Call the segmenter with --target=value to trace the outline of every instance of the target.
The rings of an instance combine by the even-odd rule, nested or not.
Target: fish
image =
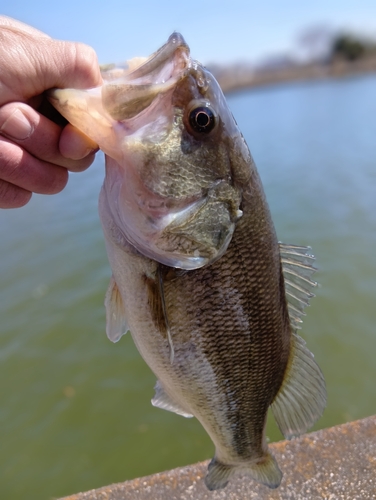
[[[152,405],[188,417],[196,417],[211,438],[216,450],[204,480],[209,491],[224,488],[233,477],[244,474],[270,488],[278,487],[282,479],[282,472],[268,447],[265,430],[269,407],[283,435],[289,440],[307,431],[321,416],[326,405],[325,379],[313,356],[298,333],[307,306],[317,284],[311,277],[315,269],[310,247],[279,243],[260,178],[251,154],[214,76],[190,55],[190,49],[181,34],[174,32],[163,46],[148,58],[137,58],[122,66],[103,68],[103,86],[92,89],[54,89],[49,94],[50,101],[67,120],[96,142],[106,155],[106,173],[99,199],[99,211],[112,275],[105,299],[107,336],[115,343],[129,330],[140,353],[157,378]]]

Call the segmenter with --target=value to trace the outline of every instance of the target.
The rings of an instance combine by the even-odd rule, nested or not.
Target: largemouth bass
[[[115,342],[129,329],[140,353],[158,379],[152,404],[187,417],[196,416],[215,444],[215,455],[209,466],[205,482],[210,490],[224,488],[233,474],[244,473],[273,489],[281,483],[282,474],[266,443],[265,426],[269,406],[285,438],[290,438],[305,432],[321,415],[326,403],[326,391],[323,375],[297,331],[315,283],[311,278],[313,258],[306,247],[279,244],[258,173],[250,153],[214,77],[200,64],[190,57],[189,48],[181,35],[174,33],[165,45],[149,58],[132,60],[126,69],[116,67],[103,72],[103,87],[87,90],[54,90],[50,96],[52,103],[69,121],[97,142],[106,155],[106,176],[100,196],[99,209],[109,259],[113,274],[105,300],[108,337]]]

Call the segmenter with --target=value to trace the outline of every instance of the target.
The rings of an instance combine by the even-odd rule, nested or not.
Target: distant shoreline
[[[240,90],[279,84],[288,82],[320,80],[330,78],[339,78],[356,75],[368,74],[376,72],[376,57],[369,57],[352,62],[343,60],[338,60],[331,63],[313,63],[302,65],[293,65],[282,68],[251,69],[246,67],[222,67],[212,69],[213,74],[222,88],[223,92],[228,93]]]

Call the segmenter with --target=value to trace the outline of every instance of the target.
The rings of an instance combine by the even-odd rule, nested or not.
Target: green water
[[[99,156],[94,166],[83,174],[72,175],[67,189],[59,195],[48,197],[35,196],[27,208],[11,211],[0,211],[0,499],[50,499],[209,458],[213,453],[212,444],[198,423],[152,407],[150,403],[155,378],[138,354],[129,335],[114,345],[105,336],[103,299],[110,275],[97,213],[97,198],[103,175],[103,158]],[[368,77],[266,89],[229,96],[229,104],[247,140],[260,171],[280,239],[285,242],[311,245],[317,257],[318,279],[322,286],[308,311],[303,334],[324,372],[328,387],[328,408],[316,428],[326,427],[376,413],[376,138],[376,77]],[[267,433],[271,440],[281,439],[273,423],[269,422]]]

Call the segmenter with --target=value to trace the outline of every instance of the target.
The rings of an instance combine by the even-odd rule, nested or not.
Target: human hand
[[[65,187],[68,179],[68,170],[75,172],[85,170],[92,162],[98,147],[93,141],[69,124],[65,124],[61,117],[48,102],[42,93],[51,88],[89,88],[101,85],[101,77],[96,55],[93,49],[83,44],[54,40],[38,30],[12,19],[0,16],[0,208],[11,208],[20,207],[28,203],[33,193],[52,194],[59,192]]]

